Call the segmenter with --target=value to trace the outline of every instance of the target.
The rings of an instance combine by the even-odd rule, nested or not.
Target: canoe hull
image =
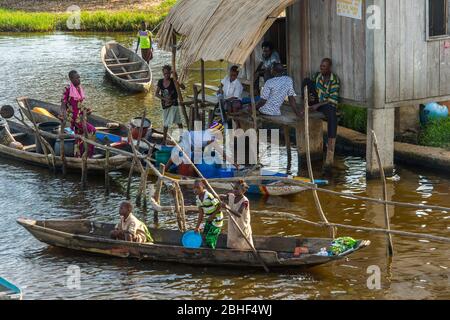
[[[261,267],[260,263],[256,259],[251,251],[245,251],[226,249],[226,235],[221,235],[218,245],[218,249],[214,250],[206,248],[194,249],[188,249],[180,246],[182,234],[176,231],[149,229],[157,244],[140,244],[111,240],[106,237],[115,226],[108,224],[104,224],[87,221],[38,221],[23,219],[19,219],[18,223],[26,229],[38,240],[53,246],[84,252],[122,258],[129,258],[152,261],[170,262],[193,265],[231,267]],[[269,243],[272,248],[302,244],[315,250],[332,240],[309,238],[302,239],[288,238],[262,238],[254,237],[255,245],[265,263],[271,268],[285,268],[308,267],[322,264],[341,259],[345,255],[333,257],[324,257],[312,255],[306,255],[300,258],[292,259],[283,258],[283,254],[269,249]],[[347,252],[345,256],[359,250],[369,244],[361,242],[359,246],[351,252]],[[52,224],[65,226],[58,229],[52,228]],[[77,232],[73,233],[75,228]]]
[[[152,72],[150,66],[136,53],[115,42],[109,42],[101,49],[101,59],[107,75],[115,84],[126,90],[133,92],[150,92],[152,81]],[[128,80],[115,75],[125,71],[120,67],[110,67],[106,59],[115,59],[110,50],[113,50],[117,58],[126,58],[129,63],[135,63],[135,65],[127,66],[125,70],[130,71],[145,70],[145,72],[138,74],[132,74]],[[141,75],[145,75],[146,80],[141,82],[136,82],[139,78],[139,76],[144,77]]]
[[[45,155],[34,152],[25,151],[12,148],[0,144],[0,156],[6,158],[14,160],[20,160],[21,164],[22,162],[41,167],[48,167],[48,161]],[[110,157],[109,166],[110,170],[120,170],[127,167],[129,160],[127,157],[119,155]],[[32,140],[28,143],[34,142],[34,132],[22,125],[11,121],[8,121],[9,126],[12,133],[26,133],[28,137],[27,140]],[[104,171],[105,169],[106,159],[88,159],[87,164],[88,171]],[[82,169],[82,158],[66,157],[67,170],[80,172]],[[63,162],[60,156],[55,156],[55,167],[58,169],[62,168]],[[50,154],[49,156],[50,162],[52,161]]]

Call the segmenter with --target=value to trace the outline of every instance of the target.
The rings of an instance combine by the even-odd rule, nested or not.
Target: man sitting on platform
[[[219,99],[223,97],[224,101],[224,107],[226,112],[235,112],[239,111],[239,110],[242,105],[241,101],[243,92],[243,86],[238,78],[239,72],[238,66],[232,66],[229,71],[229,75],[224,78],[221,82],[218,93],[219,95]]]
[[[337,75],[332,72],[332,60],[328,58],[324,58],[320,66],[320,72],[316,73],[311,79],[308,78],[303,81],[303,97],[304,95],[304,89],[307,85],[309,94],[309,106],[311,110],[321,112],[326,116],[328,123],[328,137],[327,158],[325,167],[330,167],[333,163],[334,153],[336,141],[338,121],[337,116],[337,106],[339,102],[340,85],[340,81]]]
[[[282,64],[278,63],[274,65],[272,70],[273,78],[268,80],[265,85],[261,95],[261,99],[257,102],[256,108],[262,115],[277,116],[281,116],[281,108],[287,96],[291,107],[297,116],[300,117],[301,113],[297,110],[295,97],[296,97],[292,78],[284,74],[284,68]]]

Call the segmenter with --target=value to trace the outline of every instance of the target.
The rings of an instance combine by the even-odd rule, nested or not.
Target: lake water
[[[0,214],[1,218],[0,274],[23,288],[26,299],[398,299],[402,298],[423,299],[449,299],[449,245],[394,236],[395,256],[391,259],[386,258],[386,241],[383,235],[339,230],[339,236],[345,235],[371,240],[371,246],[344,260],[311,269],[267,274],[259,270],[208,268],[162,263],[142,262],[87,255],[50,247],[36,240],[15,222],[18,217],[28,217],[39,219],[94,219],[100,221],[117,221],[118,202],[124,199],[126,184],[126,175],[113,174],[112,194],[108,197],[104,196],[103,179],[89,178],[89,189],[81,192],[79,176],[63,178],[48,171],[2,159],[0,163]],[[132,95],[121,91],[106,78],[100,59],[100,49],[105,42],[114,39],[131,47],[134,38],[127,34],[0,34],[0,104],[15,104],[15,97],[24,96],[55,102],[59,102],[64,86],[68,83],[67,74],[72,68],[78,70],[87,94],[89,105],[100,115],[122,121],[141,115],[146,106],[155,126],[161,125],[161,107],[151,93]],[[278,215],[286,212],[310,220],[318,220],[311,193],[304,193],[299,195],[285,198],[251,198],[253,231],[255,235],[304,236],[325,237],[327,232]],[[387,183],[392,200],[450,207],[450,178],[418,168],[398,167],[395,178]],[[384,227],[383,206],[320,194],[324,210],[331,221],[359,226]],[[365,196],[382,197],[380,181],[366,181],[364,159],[356,157],[338,157],[335,171],[327,188]],[[443,236],[449,236],[450,212],[396,208],[390,208],[392,229],[428,233]],[[156,50],[152,64],[155,80],[161,77],[161,66],[170,62],[170,54]],[[368,269],[374,266],[381,270],[381,288],[373,291],[367,287]],[[80,289],[74,289],[67,286],[72,266],[80,267],[81,273]],[[177,228],[174,216],[160,216],[160,228]],[[208,83],[215,84],[224,74],[224,70],[207,73]],[[152,224],[153,213],[137,210],[136,215]],[[190,216],[187,223],[192,227],[195,222],[195,216]],[[199,78],[193,71],[189,83]],[[137,190],[137,179],[133,185],[133,195]],[[168,204],[169,198],[163,197]]]

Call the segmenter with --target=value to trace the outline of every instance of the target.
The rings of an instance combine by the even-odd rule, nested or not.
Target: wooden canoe
[[[39,123],[51,121],[60,121],[56,119],[60,113],[60,105],[55,104],[39,100],[26,97],[20,97],[16,99],[16,100],[20,109],[28,119],[30,119],[30,115],[28,111],[27,103],[31,110],[36,108],[40,108],[46,110],[51,116],[46,115],[37,112],[33,112],[33,116],[36,122]],[[125,124],[98,116],[94,114],[89,115],[87,121],[94,126],[103,128],[109,126],[107,125],[113,123],[118,126],[117,129],[109,130],[117,135],[125,137],[128,136],[128,129]]]
[[[18,287],[5,279],[1,277],[0,278],[0,300],[22,300],[22,290]]]
[[[48,160],[44,154],[36,153],[35,134],[33,130],[23,125],[13,121],[8,121],[9,129],[15,140],[23,144],[25,150],[20,150],[3,145],[0,144],[0,156],[42,167],[48,167]],[[105,158],[101,150],[97,150],[97,151],[93,158],[88,159],[87,166],[89,171],[104,171],[106,162]],[[111,171],[120,170],[126,168],[128,165],[129,159],[126,157],[121,155],[112,156],[109,160],[109,167]],[[73,171],[80,171],[82,167],[82,158],[66,157],[67,169]],[[57,169],[62,168],[63,163],[61,158],[59,155],[55,155],[55,166]],[[51,155],[49,155],[50,161],[51,163]]]
[[[123,258],[132,258],[142,260],[169,262],[196,265],[222,267],[259,267],[260,264],[251,251],[232,250],[226,248],[226,235],[220,235],[217,250],[202,247],[198,249],[188,249],[181,246],[182,233],[178,231],[149,228],[156,244],[141,244],[112,240],[108,237],[116,225],[106,223],[102,223],[86,220],[74,220],[70,221],[52,220],[39,221],[28,219],[18,219],[17,222],[21,225],[37,239],[52,246],[60,247],[85,252]],[[359,241],[356,247],[339,256],[327,257],[315,255],[321,248],[330,246],[331,239],[307,238],[269,237],[254,237],[254,243],[262,258],[269,268],[290,268],[309,267],[323,264],[341,259],[369,245],[371,241]],[[308,247],[311,254],[306,254],[294,258],[294,252],[297,247]]]
[[[115,42],[109,42],[101,49],[101,59],[107,74],[113,81],[121,87],[129,91],[138,92],[149,91],[152,83],[152,72],[150,66],[137,54],[131,50]]]

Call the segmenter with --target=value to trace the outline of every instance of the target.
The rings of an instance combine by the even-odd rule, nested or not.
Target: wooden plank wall
[[[366,102],[366,79],[365,68],[366,64],[365,43],[365,12],[362,20],[343,17],[337,15],[336,0],[300,0],[298,3],[288,9],[287,21],[288,29],[288,62],[302,61],[304,56],[309,57],[307,62],[299,75],[297,66],[290,67],[291,74],[294,78],[297,90],[299,90],[303,77],[311,75],[319,70],[321,60],[326,57],[332,58],[334,62],[334,72],[341,78],[341,97],[350,100],[362,102]],[[309,21],[307,27],[301,25],[307,14]],[[300,44],[305,42],[305,37],[309,38],[307,47]],[[302,51],[298,53],[300,47]]]
[[[450,44],[449,40],[440,40],[426,41],[427,28],[426,23],[427,19],[426,0],[387,0],[386,6],[386,102],[395,102],[450,95],[450,48],[445,48],[446,43]]]

